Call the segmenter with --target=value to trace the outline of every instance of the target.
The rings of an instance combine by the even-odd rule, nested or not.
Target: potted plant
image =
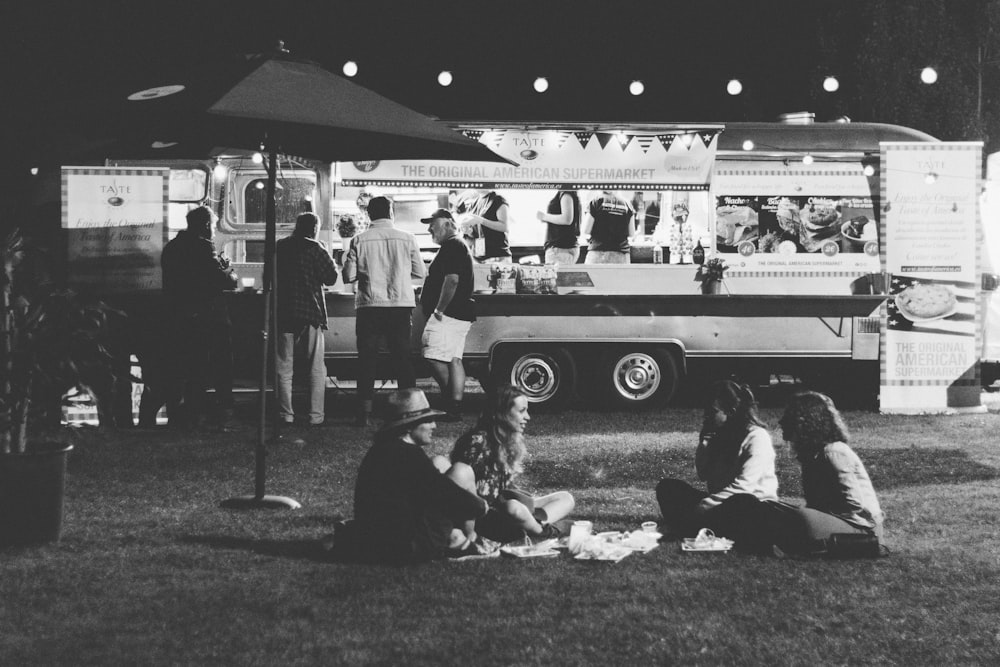
[[[350,240],[358,233],[358,225],[354,216],[349,214],[345,214],[340,216],[336,225],[336,229],[339,236],[343,239],[343,248],[345,253],[349,250],[350,244]]]
[[[40,268],[41,250],[26,240],[19,230],[15,229],[0,237],[0,259],[4,268],[0,275],[0,545],[21,545],[56,540],[60,535],[66,461],[72,446],[32,437],[33,417],[43,408],[56,402],[72,387],[86,388],[88,383],[111,387],[114,379],[110,355],[105,346],[109,330],[109,315],[117,311],[98,301],[85,299],[72,291],[56,287]]]
[[[698,269],[696,275],[696,280],[701,282],[702,294],[717,294],[721,293],[721,288],[728,265],[724,259],[716,256],[708,258]]]

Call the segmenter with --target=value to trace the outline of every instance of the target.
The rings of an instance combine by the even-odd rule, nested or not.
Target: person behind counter
[[[509,207],[506,199],[494,191],[470,190],[464,192],[459,198],[460,202],[456,210],[459,215],[457,219],[462,234],[472,240],[473,256],[477,259],[510,259],[512,255],[508,241],[509,222]]]
[[[320,224],[319,217],[309,211],[298,216],[291,236],[279,240],[276,245],[277,291],[277,320],[278,334],[276,358],[276,370],[278,378],[278,407],[280,419],[286,424],[293,424],[292,388],[295,347],[306,356],[309,373],[309,423],[314,426],[323,425],[325,418],[325,398],[326,376],[324,337],[323,331],[329,327],[323,285],[334,285],[337,280],[337,267],[327,249],[316,237]]]
[[[630,254],[629,239],[635,235],[634,213],[629,203],[610,191],[604,190],[600,196],[591,201],[584,216],[581,232],[591,234],[585,264],[630,264]]]
[[[537,216],[539,221],[546,223],[547,227],[545,243],[545,264],[575,264],[578,260],[580,252],[578,237],[579,237],[581,212],[579,198],[574,190],[559,190],[550,201],[545,211],[538,211]]]

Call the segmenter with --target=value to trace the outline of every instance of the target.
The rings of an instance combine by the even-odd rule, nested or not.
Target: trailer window
[[[203,169],[171,169],[169,173],[169,198],[170,202],[187,203],[200,203],[207,197],[208,172]]]
[[[279,227],[283,225],[293,225],[297,216],[302,213],[312,211],[316,193],[316,183],[314,178],[296,176],[278,179],[276,194],[276,221]],[[267,198],[266,177],[250,179],[243,188],[243,203],[244,209],[242,219],[245,224],[251,225],[258,224],[262,225],[265,221]]]

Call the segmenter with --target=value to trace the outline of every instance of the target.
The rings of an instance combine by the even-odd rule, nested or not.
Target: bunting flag
[[[495,151],[499,150],[507,133],[507,130],[491,130],[486,136],[484,140],[480,140],[488,145]]]
[[[569,137],[573,135],[574,133],[567,131],[556,131],[555,133],[556,149],[562,149]]]
[[[644,154],[647,153],[653,142],[655,136],[649,135],[638,135],[634,137],[634,141],[639,144]]]
[[[479,141],[482,136],[484,132],[483,130],[473,129],[471,130],[464,130],[463,133],[465,136],[475,141]]]
[[[602,150],[604,150],[608,144],[615,135],[611,133],[598,132],[594,134],[595,135],[599,143]]]
[[[589,142],[593,136],[593,133],[589,132],[573,132],[573,134],[577,139],[581,146],[581,147],[586,148]]]
[[[699,134],[705,146],[709,147],[719,133],[718,131],[704,131]]]
[[[669,152],[677,135],[675,134],[660,134],[655,136],[659,141],[665,151]]]
[[[617,134],[616,137],[623,151],[626,150],[629,145],[635,137],[635,135],[625,134]]]

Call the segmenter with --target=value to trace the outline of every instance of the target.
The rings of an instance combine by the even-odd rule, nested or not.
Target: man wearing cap
[[[429,268],[421,295],[421,306],[426,322],[422,337],[422,352],[441,391],[443,406],[447,413],[447,420],[459,421],[466,376],[462,359],[467,334],[475,318],[475,304],[473,300],[473,262],[468,248],[458,231],[456,221],[448,209],[439,209],[421,221],[428,225],[432,238],[440,247]]]
[[[432,444],[435,420],[443,414],[431,408],[423,391],[414,388],[392,392],[387,398],[386,422],[375,435],[373,445],[361,462],[355,488],[355,518],[351,525],[353,548],[349,553],[359,560],[400,563],[425,561],[453,555],[474,555],[473,535],[465,535],[460,528],[467,521],[484,516],[488,508],[484,500],[460,487],[438,470],[422,449]],[[345,547],[335,537],[334,550]]]
[[[410,388],[417,384],[410,357],[411,315],[415,302],[413,280],[423,279],[425,271],[418,244],[413,234],[394,228],[392,201],[383,195],[369,199],[367,210],[371,222],[368,229],[354,238],[344,260],[344,281],[358,283],[355,302],[356,312],[356,330],[359,366],[357,382],[359,403],[356,424],[360,426],[371,426],[372,403],[377,359],[383,338],[390,355],[399,388]]]

